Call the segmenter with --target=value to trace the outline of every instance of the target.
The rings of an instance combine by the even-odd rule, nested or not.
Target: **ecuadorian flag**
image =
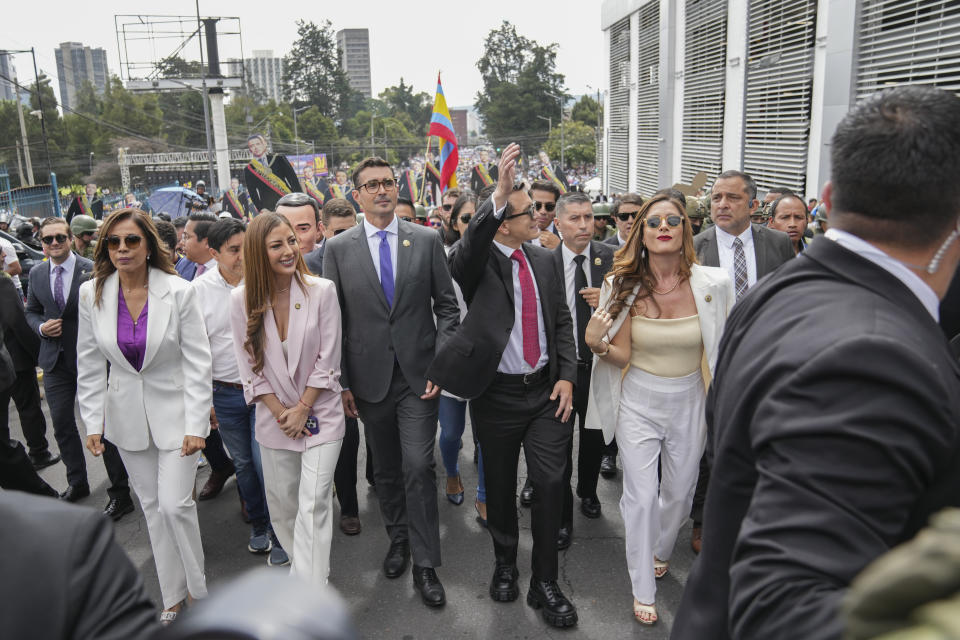
[[[441,175],[440,180],[441,190],[445,191],[449,188],[457,187],[456,170],[459,162],[457,141],[454,131],[450,114],[445,99],[439,75],[438,73],[438,81],[433,111],[428,136],[435,136],[443,140],[440,152],[440,161]]]

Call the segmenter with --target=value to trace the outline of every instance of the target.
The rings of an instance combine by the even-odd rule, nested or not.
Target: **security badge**
[[[601,260],[598,256],[594,259],[594,263],[596,266],[600,266],[601,264]]]
[[[402,243],[404,247],[408,247],[412,244],[411,243],[409,240],[405,239]]]
[[[296,303],[295,305],[295,309],[299,310],[301,307],[300,303]]]

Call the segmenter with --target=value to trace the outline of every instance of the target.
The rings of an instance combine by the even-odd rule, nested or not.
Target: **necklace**
[[[678,273],[677,275],[676,282],[669,290],[665,291],[661,291],[655,288],[652,289],[655,294],[662,295],[666,295],[674,291],[679,285],[682,279],[682,278]]]

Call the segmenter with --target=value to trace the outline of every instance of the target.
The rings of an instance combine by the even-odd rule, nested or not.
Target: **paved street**
[[[599,520],[585,519],[576,508],[573,545],[561,555],[561,586],[578,608],[580,623],[572,630],[557,630],[545,624],[537,612],[525,604],[531,547],[529,510],[521,508],[520,599],[510,604],[493,603],[486,592],[493,568],[492,545],[488,534],[475,520],[476,468],[472,463],[473,445],[468,427],[460,464],[467,493],[463,506],[453,506],[443,496],[443,470],[438,449],[437,453],[444,565],[437,571],[446,589],[448,604],[438,611],[423,606],[413,588],[409,571],[399,579],[387,580],[379,567],[388,545],[380,520],[375,494],[363,477],[363,443],[360,448],[359,479],[360,516],[365,530],[357,537],[344,536],[335,524],[330,581],[346,599],[363,638],[487,638],[491,639],[582,638],[667,638],[693,556],[689,546],[690,526],[682,529],[668,575],[658,583],[659,624],[648,628],[635,623],[625,558],[623,526],[619,511],[620,479],[599,481],[603,515]],[[250,528],[241,521],[235,482],[232,478],[219,498],[198,504],[210,593],[247,569],[263,566],[266,560],[245,550]],[[138,507],[135,513],[124,517],[116,526],[117,539],[140,570],[153,601],[160,603],[160,594],[143,515]],[[107,478],[102,461],[86,454],[92,495],[82,503],[100,510],[106,503]],[[65,473],[62,463],[40,472],[57,490],[65,489]],[[11,435],[22,440],[17,412],[11,404]],[[198,472],[197,488],[201,487],[209,472],[208,466]],[[48,416],[48,441],[56,448]],[[526,470],[521,461],[520,484]]]

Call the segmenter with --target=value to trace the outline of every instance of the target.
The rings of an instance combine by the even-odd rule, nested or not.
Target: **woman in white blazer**
[[[284,216],[266,212],[253,219],[244,236],[244,283],[233,291],[230,312],[235,351],[247,403],[257,402],[255,436],[260,446],[265,491],[273,529],[284,549],[291,555],[291,572],[320,585],[327,583],[332,532],[332,497],[333,478],[345,430],[345,418],[341,399],[340,374],[342,330],[340,308],[335,286],[331,281],[309,275],[300,253],[295,231]]]
[[[658,619],[655,607],[656,579],[665,576],[679,529],[689,513],[705,441],[705,392],[711,378],[725,321],[735,299],[731,282],[725,270],[697,265],[692,229],[682,204],[662,194],[644,204],[625,244],[615,254],[614,265],[601,291],[600,303],[586,330],[585,341],[595,355],[587,417],[588,427],[603,428],[607,443],[615,434],[623,464],[623,493],[620,506],[625,525],[627,562],[634,596],[633,611],[638,623],[653,624]],[[658,483],[658,461],[662,470]]]
[[[193,493],[197,460],[208,432],[211,400],[211,358],[201,314],[193,289],[177,275],[149,215],[137,209],[122,209],[111,214],[103,224],[94,258],[93,278],[81,286],[79,294],[78,369],[78,402],[88,435],[86,446],[95,456],[103,453],[102,437],[108,438],[118,448],[145,515],[163,600],[162,622],[172,621],[186,599],[206,596],[204,560]]]

